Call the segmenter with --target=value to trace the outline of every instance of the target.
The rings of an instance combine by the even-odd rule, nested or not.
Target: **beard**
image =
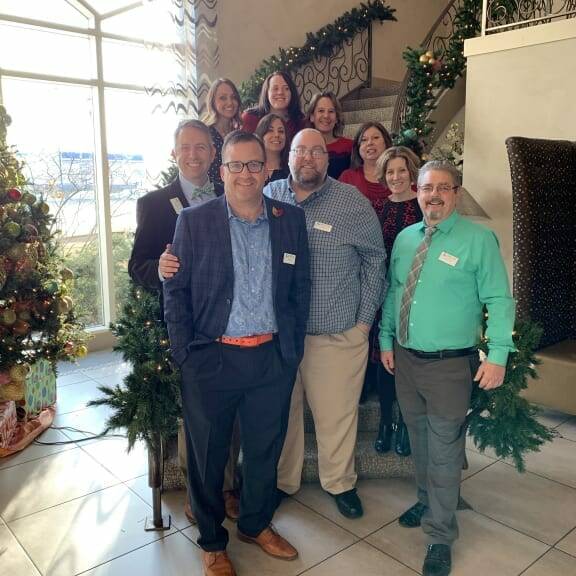
[[[303,188],[313,189],[320,186],[326,177],[326,171],[322,173],[314,168],[307,173],[303,173],[303,168],[311,168],[308,166],[304,167],[294,168],[291,172],[293,180]]]

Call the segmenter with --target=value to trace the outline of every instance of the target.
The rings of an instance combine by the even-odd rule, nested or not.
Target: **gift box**
[[[7,448],[9,445],[15,433],[17,426],[16,406],[14,401],[0,402],[0,448]]]
[[[35,417],[44,409],[55,404],[56,400],[56,374],[51,363],[44,359],[39,359],[31,365],[31,370],[25,381],[25,387],[23,399],[17,402],[18,415],[20,419],[26,420]]]

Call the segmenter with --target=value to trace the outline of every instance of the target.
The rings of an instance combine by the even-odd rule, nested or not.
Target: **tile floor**
[[[33,445],[14,457],[0,460],[0,574],[12,576],[70,576],[81,573],[93,576],[201,576],[200,550],[195,543],[197,532],[182,513],[184,492],[165,493],[164,510],[172,515],[172,529],[162,534],[143,531],[144,519],[151,514],[151,492],[147,485],[146,449],[139,445],[127,456],[123,437],[76,442],[81,438],[101,431],[108,412],[106,408],[86,408],[86,401],[98,395],[97,385],[120,383],[128,368],[115,353],[103,352],[90,355],[76,366],[62,365],[58,382],[58,410],[54,425],[63,429],[46,431],[39,440],[46,442],[75,441],[71,444]],[[454,576],[576,576],[576,417],[547,411],[541,419],[558,430],[559,436],[540,453],[528,457],[526,474],[518,474],[513,467],[489,453],[480,455],[469,442],[470,468],[464,474],[462,493],[475,510],[458,512],[461,536],[454,548]],[[306,485],[296,497],[283,502],[275,518],[275,526],[300,549],[299,560],[292,562],[276,561],[231,536],[229,551],[240,576],[283,576],[303,574],[311,576],[408,576],[420,573],[425,541],[421,530],[402,529],[395,520],[414,500],[414,489],[410,480],[362,481],[358,486],[366,511],[364,518],[353,521],[342,518],[317,485]],[[71,431],[67,426],[86,432]]]

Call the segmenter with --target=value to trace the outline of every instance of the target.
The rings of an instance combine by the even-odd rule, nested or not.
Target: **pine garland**
[[[477,36],[481,28],[481,14],[482,4],[481,0],[463,0],[453,20],[453,33],[450,38],[445,52],[441,55],[421,47],[415,49],[409,47],[403,52],[403,57],[406,62],[409,80],[406,95],[406,106],[407,112],[400,130],[393,140],[395,144],[409,147],[422,156],[426,140],[433,128],[433,123],[429,118],[431,111],[435,108],[436,96],[443,90],[453,88],[458,78],[463,75],[466,68],[466,60],[463,53],[465,40]]]
[[[528,387],[528,377],[538,377],[535,368],[539,363],[534,354],[541,337],[542,329],[537,325],[528,321],[518,321],[513,336],[517,351],[509,355],[504,382],[500,387],[490,391],[485,391],[476,386],[473,391],[471,406],[467,419],[468,429],[476,445],[482,453],[486,448],[491,447],[499,458],[511,458],[519,472],[525,472],[524,454],[538,451],[543,444],[554,437],[555,432],[542,424],[535,418],[540,410],[520,395],[521,391]],[[488,352],[488,342],[483,338],[480,348],[484,353]]]
[[[382,0],[368,0],[367,4],[363,3],[342,15],[331,24],[323,27],[314,33],[307,33],[305,44],[299,47],[292,47],[285,49],[279,49],[278,54],[268,59],[264,60],[249,79],[243,82],[239,91],[244,106],[251,106],[257,104],[262,84],[266,77],[273,72],[282,71],[291,72],[309,63],[317,56],[330,56],[346,41],[352,39],[359,33],[365,30],[374,22],[395,21],[394,9],[386,6]]]
[[[125,428],[128,439],[128,450],[131,450],[137,440],[144,440],[150,448],[156,449],[157,433],[162,440],[177,434],[178,419],[181,415],[180,384],[180,375],[171,363],[167,330],[162,318],[159,295],[158,291],[149,291],[133,285],[129,297],[123,306],[120,320],[110,327],[117,338],[117,344],[113,350],[122,351],[123,359],[131,364],[133,370],[124,380],[122,385],[98,387],[105,397],[90,401],[89,405],[105,405],[113,408],[115,412],[106,422],[109,429]]]

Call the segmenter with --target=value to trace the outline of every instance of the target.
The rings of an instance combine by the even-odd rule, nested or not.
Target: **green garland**
[[[539,409],[520,395],[521,391],[527,388],[529,377],[537,377],[535,369],[539,362],[534,355],[543,330],[535,324],[527,321],[518,321],[513,336],[517,351],[509,355],[504,382],[500,387],[488,392],[475,386],[472,397],[471,408],[467,418],[468,429],[476,446],[483,452],[487,447],[491,447],[499,458],[511,458],[519,472],[525,471],[524,455],[529,452],[537,452],[542,445],[554,437],[555,432],[536,420]],[[488,353],[488,342],[483,338],[480,348],[484,353]]]
[[[482,4],[481,0],[463,0],[461,6],[455,16],[453,33],[449,40],[446,50],[441,59],[433,52],[424,48],[408,48],[403,52],[403,57],[407,64],[409,79],[406,95],[406,106],[407,112],[400,130],[394,139],[394,144],[410,147],[421,155],[425,147],[425,138],[432,132],[433,124],[429,119],[430,112],[434,109],[435,95],[441,90],[453,88],[457,79],[462,76],[466,68],[466,60],[463,53],[465,39],[477,36],[481,28],[480,20]]]
[[[309,63],[317,56],[329,56],[346,41],[352,38],[369,27],[372,22],[395,21],[395,10],[385,5],[382,0],[370,0],[366,3],[362,3],[357,7],[345,13],[331,24],[323,27],[315,33],[307,33],[305,45],[298,47],[293,47],[286,49],[279,49],[278,54],[262,62],[250,78],[243,82],[239,91],[244,106],[251,106],[257,104],[262,84],[266,77],[273,72],[282,71],[290,72]]]

